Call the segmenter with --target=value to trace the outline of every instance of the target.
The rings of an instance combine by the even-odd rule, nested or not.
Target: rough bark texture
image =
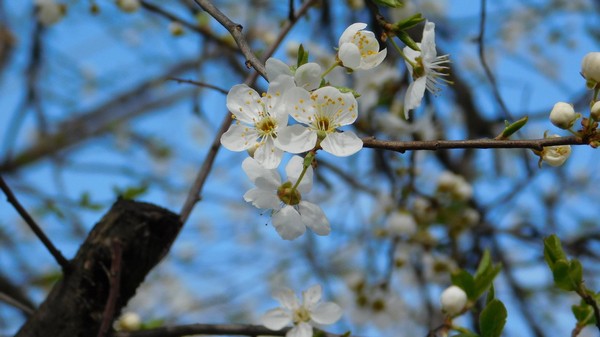
[[[55,285],[46,299],[35,313],[21,328],[16,337],[52,336],[57,337],[96,337],[100,328],[110,291],[110,275],[114,243],[118,242],[122,250],[120,281],[119,292],[113,313],[117,316],[149,272],[168,251],[181,227],[178,215],[160,207],[151,204],[124,200],[118,200],[109,211],[94,227],[72,261],[72,270]]]

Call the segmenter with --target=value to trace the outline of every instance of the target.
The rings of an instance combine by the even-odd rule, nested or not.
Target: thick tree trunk
[[[73,267],[53,288],[46,299],[35,313],[21,328],[16,337],[96,337],[104,321],[112,322],[113,318],[104,316],[117,316],[149,272],[167,253],[181,227],[178,215],[160,207],[151,204],[124,200],[118,200],[104,217],[95,226],[71,262]],[[114,309],[104,310],[111,301]]]

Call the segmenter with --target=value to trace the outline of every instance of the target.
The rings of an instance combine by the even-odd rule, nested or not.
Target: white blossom
[[[567,160],[571,153],[571,145],[559,145],[557,146],[550,146],[544,147],[541,153],[541,159],[548,164],[555,167],[560,166]],[[560,136],[555,134],[544,138],[551,138],[560,137]]]
[[[460,200],[466,200],[470,199],[473,193],[472,186],[461,176],[448,171],[445,171],[439,176],[438,181],[438,191],[443,192],[447,192],[451,194]]]
[[[373,32],[364,30],[368,25],[364,23],[354,23],[347,28],[342,34],[339,40],[339,44],[338,57],[344,66],[353,70],[362,69],[370,69],[375,67],[383,61],[387,54],[387,49],[379,50],[379,44]]]
[[[408,119],[408,111],[420,105],[426,89],[433,94],[437,94],[440,90],[439,86],[439,76],[446,76],[446,71],[448,68],[446,65],[449,61],[448,55],[437,56],[435,40],[435,24],[432,22],[426,22],[424,29],[421,43],[416,43],[422,51],[416,51],[408,47],[403,48],[404,55],[411,61],[406,61],[407,68],[411,71],[413,81],[409,86],[406,91],[404,107],[405,118]]]
[[[600,101],[596,101],[592,106],[591,109],[590,116],[596,120],[596,121],[600,120]]]
[[[460,287],[453,285],[444,290],[441,295],[440,300],[443,313],[444,312],[450,316],[453,316],[461,312],[464,308],[467,302],[467,296],[465,292]]]
[[[124,312],[115,323],[115,328],[120,331],[135,331],[140,329],[142,325],[142,321],[140,317],[137,313],[133,312]]]
[[[581,68],[581,74],[585,77],[587,81],[592,83],[594,85],[600,81],[600,52],[590,52],[583,57]]]
[[[294,155],[288,163],[285,169],[289,180],[283,183],[280,176],[276,169],[267,169],[262,166],[253,158],[246,158],[242,164],[242,168],[250,179],[257,186],[244,193],[244,200],[251,203],[256,207],[262,209],[272,209],[272,222],[278,234],[285,240],[292,240],[303,234],[308,226],[317,235],[328,235],[330,231],[330,225],[323,211],[318,205],[302,200],[304,194],[308,193],[312,187],[313,169],[309,166],[297,187],[292,190],[299,178],[303,169],[303,158]]]
[[[388,218],[387,223],[387,227],[390,233],[398,235],[413,235],[417,229],[417,225],[415,220],[412,215],[408,213],[400,211],[396,211],[391,214]]]
[[[227,107],[236,120],[221,138],[221,142],[224,147],[232,151],[242,151],[252,149],[254,153],[254,158],[262,165],[269,169],[276,168],[282,160],[283,151],[275,147],[274,140],[282,128],[287,125],[288,117],[283,100],[283,94],[290,88],[294,87],[293,79],[288,76],[281,76],[270,83],[267,93],[261,97],[255,90],[244,84],[233,86],[227,96]]]
[[[137,11],[141,5],[139,0],[117,0],[116,3],[119,8],[123,11],[129,13]]]
[[[320,302],[322,294],[322,290],[320,285],[314,285],[302,293],[302,304],[291,289],[285,288],[274,297],[280,302],[281,307],[269,310],[261,319],[263,325],[269,329],[274,330],[280,330],[291,323],[295,326],[286,333],[286,337],[313,337],[313,324],[333,324],[341,318],[342,313],[341,309],[336,303],[330,302]]]
[[[285,151],[292,153],[302,153],[312,149],[319,144],[323,150],[337,156],[349,156],[361,150],[364,142],[351,131],[338,132],[337,128],[351,124],[357,119],[357,101],[351,93],[341,93],[337,88],[326,86],[311,93],[301,88],[292,88],[286,94],[287,109],[295,120],[301,123],[285,127],[279,132],[275,142],[276,146]]]
[[[282,75],[285,75],[293,77],[296,85],[310,91],[317,89],[320,85],[322,79],[321,76],[322,72],[320,64],[314,63],[307,63],[300,66],[293,73],[289,66],[280,60],[273,58],[269,58],[266,63],[267,78],[271,81]]]
[[[36,0],[37,12],[37,18],[41,24],[45,26],[49,26],[61,20],[66,13],[66,6],[63,4],[57,3],[53,0]]]
[[[550,114],[550,119],[553,124],[558,127],[562,129],[568,129],[572,127],[574,123],[579,117],[579,115],[575,113],[575,111],[572,105],[567,103],[561,102],[557,102],[553,107]]]

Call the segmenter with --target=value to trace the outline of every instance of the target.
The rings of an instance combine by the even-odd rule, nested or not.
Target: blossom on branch
[[[357,101],[351,93],[343,93],[331,86],[326,86],[311,93],[301,88],[292,88],[286,94],[287,109],[295,120],[301,123],[285,127],[278,133],[278,137],[275,141],[276,146],[285,151],[292,153],[300,153],[308,151],[319,145],[323,150],[337,156],[349,156],[359,151],[363,146],[363,141],[350,131],[338,132],[337,128],[351,124],[357,119]]]
[[[581,73],[586,80],[589,88],[592,88],[596,86],[596,84],[600,82],[600,52],[590,52],[584,56],[583,61],[582,59]]]
[[[283,151],[275,147],[274,140],[283,126],[287,125],[288,117],[283,101],[283,94],[290,88],[294,87],[293,79],[288,76],[281,76],[270,83],[267,93],[261,97],[255,90],[244,84],[233,86],[227,96],[227,107],[236,120],[221,138],[221,142],[224,147],[232,151],[254,150],[254,158],[262,165],[269,169],[276,168],[282,160]]]
[[[447,75],[448,66],[446,64],[450,62],[448,55],[437,56],[435,40],[435,23],[426,21],[421,42],[417,44],[421,50],[416,51],[408,47],[403,49],[406,58],[405,62],[412,75],[413,81],[407,89],[405,96],[404,108],[405,118],[408,119],[408,111],[419,106],[426,90],[435,95],[440,91],[439,84],[439,77]]]
[[[280,330],[292,322],[295,326],[286,333],[286,337],[313,337],[313,324],[333,324],[341,318],[342,313],[341,309],[336,303],[330,302],[320,302],[322,294],[322,289],[320,285],[314,285],[302,293],[302,303],[300,304],[297,297],[292,290],[285,288],[274,297],[281,303],[281,307],[269,310],[261,319],[263,325],[269,329],[274,330]]]
[[[441,295],[440,300],[443,313],[444,312],[450,316],[453,316],[460,313],[464,308],[467,302],[467,296],[464,290],[457,286],[453,285],[444,290]]]
[[[289,66],[280,60],[273,58],[269,58],[265,65],[267,73],[267,78],[271,81],[282,75],[293,77],[295,82],[296,86],[301,87],[309,91],[315,90],[320,86],[322,78],[321,77],[322,72],[320,64],[314,63],[307,63],[300,66],[293,73]]]
[[[379,50],[379,44],[373,32],[364,30],[368,25],[364,23],[354,23],[347,28],[340,37],[339,42],[338,58],[342,62],[343,66],[353,70],[362,69],[366,70],[376,67],[383,61],[387,54],[387,49]]]
[[[540,160],[538,164],[540,167],[542,160],[551,166],[557,167],[562,165],[567,160],[571,153],[571,145],[559,145],[557,146],[550,146],[544,147],[540,154]],[[548,137],[545,134],[544,138],[550,138],[561,137],[555,134]]]
[[[242,164],[242,168],[250,179],[257,186],[244,193],[244,200],[251,203],[259,209],[272,209],[272,223],[279,235],[285,240],[292,240],[303,234],[308,226],[317,235],[328,235],[330,231],[330,224],[321,208],[315,204],[302,200],[302,195],[311,191],[313,175],[312,167],[308,166],[304,172],[303,158],[294,155],[288,163],[285,169],[289,180],[283,183],[279,174],[276,169],[267,169],[262,166],[253,158],[246,158]],[[302,177],[299,183],[296,182]]]
[[[550,121],[556,126],[562,129],[567,129],[571,128],[580,115],[576,113],[572,105],[567,103],[561,102],[557,102],[553,107],[550,114]]]

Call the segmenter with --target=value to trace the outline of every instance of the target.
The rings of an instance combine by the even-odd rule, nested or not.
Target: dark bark
[[[119,291],[112,312],[117,316],[149,272],[167,253],[181,227],[179,216],[165,209],[151,204],[124,200],[118,200],[104,217],[94,227],[72,261],[72,269],[55,285],[46,299],[35,313],[21,328],[16,337],[50,336],[57,337],[90,337],[97,336],[103,320],[107,319],[112,321],[113,317],[103,317],[111,289],[111,268],[114,256],[114,247],[121,247],[120,264]]]

